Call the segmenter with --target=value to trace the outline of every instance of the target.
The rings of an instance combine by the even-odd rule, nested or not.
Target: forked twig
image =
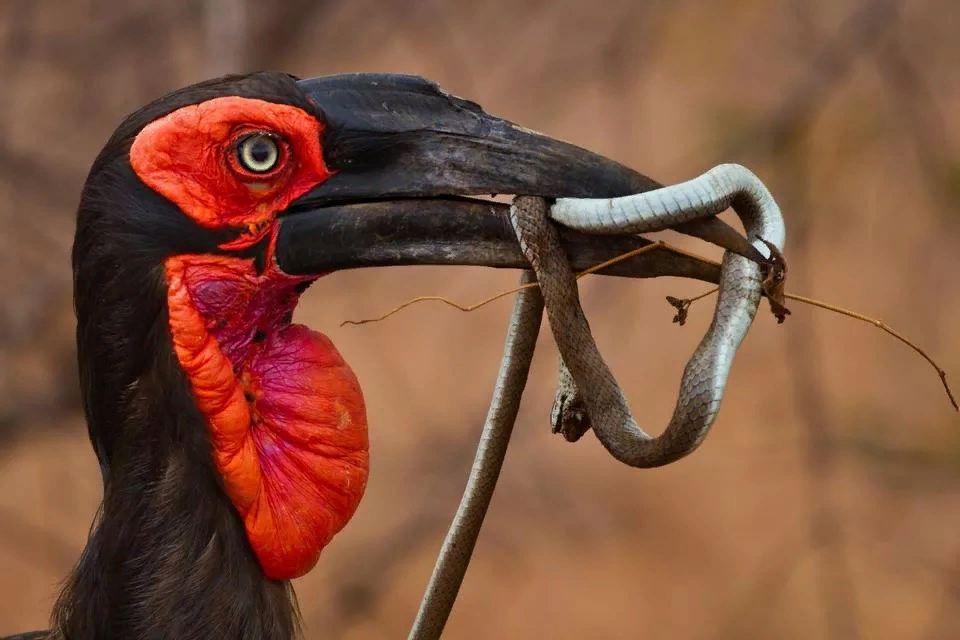
[[[946,378],[946,373],[924,350],[884,322],[857,312],[801,295],[787,293],[782,290],[782,272],[771,268],[764,288],[764,292],[779,323],[783,322],[784,316],[790,313],[783,305],[781,299],[790,299],[871,324],[889,334],[909,347],[926,360],[936,371],[952,406],[956,411],[960,409]],[[359,320],[346,320],[339,326],[352,325],[356,326],[381,321],[416,303],[427,301],[438,301],[464,312],[471,312],[499,299],[528,288],[540,286],[538,282],[532,282],[497,293],[475,304],[462,305],[442,296],[420,296],[404,302],[378,317]],[[593,266],[577,274],[577,279],[632,257],[660,248],[715,264],[713,261],[658,240],[650,244],[630,251]],[[668,303],[678,311],[672,321],[683,326],[693,303],[716,292],[715,288],[692,298],[666,297]],[[782,265],[782,256],[772,255],[773,266]]]
[[[500,292],[477,303],[469,305],[462,305],[442,296],[418,296],[399,305],[378,317],[359,320],[344,320],[340,326],[352,325],[357,326],[369,323],[381,321],[414,304],[427,301],[438,301],[464,312],[471,312],[499,299],[527,288],[538,287],[539,282],[533,282]],[[718,263],[658,240],[648,245],[627,252],[593,266],[577,274],[577,279],[633,257],[657,249],[664,249],[699,260],[713,264]]]
[[[882,321],[851,310],[797,294],[783,293],[785,298],[816,307],[855,319],[872,325],[882,330],[908,346],[922,357],[934,368],[938,375],[951,404],[955,410],[960,411],[958,404],[946,379],[946,373],[924,350],[897,331]],[[696,301],[715,293],[717,289],[713,289],[692,298],[681,299],[671,296],[667,296],[667,302],[677,309],[677,314],[673,321],[681,325],[685,323],[690,306]]]

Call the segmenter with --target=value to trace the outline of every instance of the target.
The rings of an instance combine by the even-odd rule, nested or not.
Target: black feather
[[[287,639],[298,635],[299,619],[289,583],[267,580],[250,548],[241,522],[225,494],[213,464],[206,420],[192,399],[187,379],[173,353],[167,321],[164,258],[180,254],[212,253],[236,232],[205,230],[139,180],[129,165],[129,149],[135,136],[146,124],[179,108],[224,95],[240,96],[296,106],[318,116],[291,76],[277,72],[219,78],[170,93],[126,118],[94,162],[81,196],[72,260],[80,379],[90,438],[102,468],[105,495],[87,544],[54,609],[52,637],[74,640],[125,638],[144,640],[176,638]],[[251,255],[262,259],[263,247],[256,247]]]

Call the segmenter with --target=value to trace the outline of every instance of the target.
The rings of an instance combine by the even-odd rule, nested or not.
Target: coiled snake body
[[[651,232],[714,216],[730,206],[738,214],[754,247],[766,256],[783,249],[786,230],[778,207],[764,184],[752,173],[740,165],[721,165],[692,180],[640,194],[610,199],[559,199],[551,208],[543,198],[517,196],[509,213],[522,250],[539,282],[539,289],[525,289],[517,295],[493,398],[464,495],[443,545],[409,638],[420,640],[440,638],[468,564],[500,470],[531,361],[544,305],[561,358],[558,392],[554,410],[555,423],[566,419],[565,408],[582,402],[598,439],[615,458],[633,467],[654,467],[668,464],[694,451],[706,436],[717,415],[735,353],[755,318],[763,289],[763,266],[731,252],[724,253],[717,302],[712,323],[685,368],[673,417],[662,435],[653,438],[641,429],[631,413],[625,396],[600,354],[580,304],[575,276],[558,238],[557,231],[549,219],[584,232],[615,234]],[[533,281],[531,274],[525,273],[521,282]]]
[[[648,468],[668,464],[692,452],[703,441],[718,412],[735,353],[750,328],[762,295],[763,276],[761,265],[728,251],[723,257],[718,297],[712,323],[685,367],[673,416],[663,435],[652,437],[643,431],[632,416],[625,396],[600,354],[579,301],[576,280],[552,224],[548,221],[546,204],[541,198],[517,197],[511,210],[511,220],[523,251],[537,275],[554,337],[562,359],[555,421],[564,419],[563,406],[582,400],[597,438],[616,459],[631,466]],[[562,199],[548,212],[553,219],[582,231],[613,233],[653,231],[717,214],[732,205],[757,249],[769,253],[765,241],[782,250],[785,239],[785,229],[780,211],[766,187],[748,170],[738,165],[721,165],[691,181],[640,194],[612,199]]]

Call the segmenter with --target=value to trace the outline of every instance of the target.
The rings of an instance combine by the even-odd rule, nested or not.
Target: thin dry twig
[[[960,411],[958,404],[946,379],[946,373],[922,348],[882,321],[848,309],[797,294],[783,293],[785,298],[813,306],[871,324],[889,334],[909,347],[926,360],[935,370],[940,378],[945,391],[951,404],[955,410]],[[673,321],[681,326],[685,323],[690,306],[695,302],[717,292],[717,287],[692,298],[679,299],[672,296],[667,296],[667,301],[679,311]]]
[[[764,294],[770,303],[771,311],[780,324],[790,312],[783,304],[783,299],[790,299],[830,311],[871,324],[884,331],[908,346],[925,359],[935,370],[940,378],[949,400],[955,410],[960,411],[958,404],[946,379],[946,372],[920,347],[882,321],[848,309],[796,294],[786,293],[783,289],[786,268],[782,256],[773,245],[767,243],[771,250],[771,259],[764,282]],[[474,304],[462,305],[443,296],[432,295],[415,297],[374,318],[343,321],[340,326],[356,326],[381,321],[414,304],[426,301],[438,301],[463,312],[472,312],[492,302],[527,288],[540,286],[535,282],[499,292]],[[714,262],[659,240],[648,245],[625,253],[593,266],[576,275],[577,279],[627,259],[655,249],[662,248],[709,262]],[[715,293],[719,288],[714,288],[693,298],[679,298],[667,296],[667,302],[678,311],[672,321],[682,326],[686,323],[690,306],[696,301]]]
[[[498,293],[477,303],[469,305],[461,305],[445,297],[433,295],[427,296],[418,296],[399,305],[378,317],[359,320],[345,320],[340,326],[352,325],[356,326],[381,321],[414,304],[426,301],[438,301],[464,312],[471,312],[499,299],[527,288],[540,286],[535,282],[509,289]],[[666,249],[690,257],[715,264],[715,262],[658,240],[649,245],[635,249],[588,268],[576,275],[577,279],[638,255],[657,249]]]
[[[671,296],[666,296],[666,301],[678,311],[671,322],[684,326],[688,316],[689,309],[693,302],[706,297],[718,291],[720,287],[714,287],[706,292],[692,298],[682,299]]]

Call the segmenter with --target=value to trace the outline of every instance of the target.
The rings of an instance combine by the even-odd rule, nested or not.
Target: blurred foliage
[[[948,170],[945,182],[945,188],[950,204],[944,211],[947,215],[947,220],[953,223],[960,221],[960,161],[954,161],[950,166]]]
[[[362,70],[417,72],[505,117],[613,157],[664,181],[684,180],[718,162],[743,162],[770,184],[788,221],[789,288],[879,316],[928,348],[958,383],[960,338],[953,327],[960,310],[960,226],[960,44],[954,0],[748,1],[526,0],[510,4],[412,0],[277,0],[6,0],[0,4],[0,489],[0,634],[42,626],[57,586],[81,548],[100,497],[99,477],[80,416],[76,380],[69,255],[75,203],[91,160],[124,114],[165,92],[224,71],[270,68],[306,75]],[[873,328],[794,305],[783,328],[760,320],[741,351],[717,427],[697,454],[666,469],[643,473],[617,467],[591,437],[569,447],[549,436],[546,424],[555,360],[550,352],[536,361],[511,453],[449,631],[450,638],[527,637],[668,638],[960,638],[960,489],[958,424],[925,364]],[[383,638],[405,635],[469,466],[502,345],[503,304],[466,315],[419,307],[363,329],[335,329],[343,318],[372,316],[414,294],[441,293],[466,301],[514,283],[514,274],[412,270],[334,275],[315,285],[300,307],[299,320],[329,329],[364,383],[372,428],[373,476],[359,514],[297,587],[308,637]],[[701,292],[677,282],[620,283],[593,277],[583,283],[583,301],[604,352],[653,432],[666,420],[682,365],[710,316],[700,309],[682,331],[670,324],[662,296]]]

